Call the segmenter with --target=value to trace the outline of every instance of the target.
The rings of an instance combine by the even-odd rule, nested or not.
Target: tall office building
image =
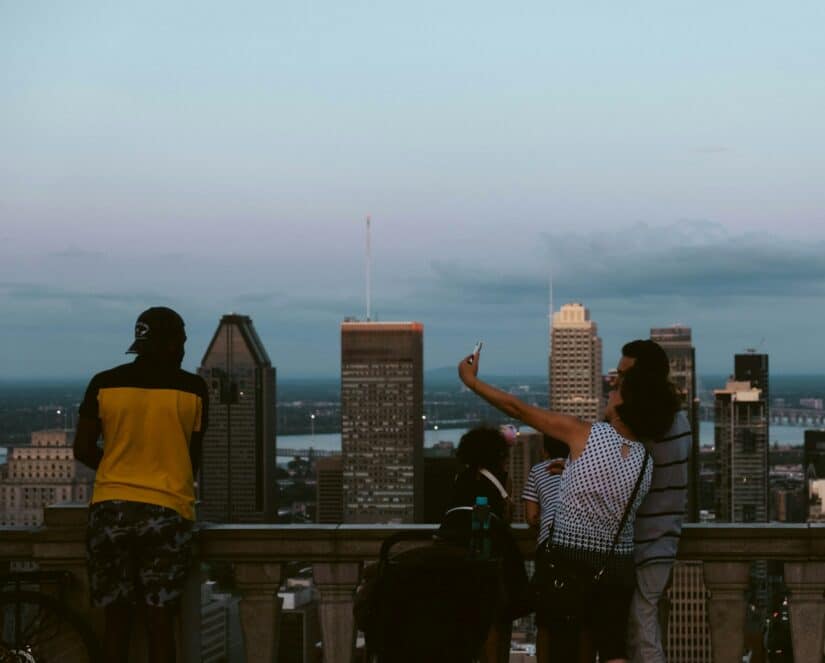
[[[736,381],[743,382],[750,382],[752,386],[760,389],[763,399],[770,404],[769,375],[769,369],[768,354],[756,353],[756,350],[749,350],[744,353],[735,355],[734,360],[734,377]]]
[[[341,326],[341,426],[343,459],[344,521],[352,523],[412,523],[422,518],[423,447],[423,324],[416,322],[370,322],[344,321]]]
[[[596,323],[591,320],[588,309],[578,302],[562,305],[560,311],[553,313],[551,327],[550,376],[550,410],[571,415],[591,422],[599,419],[602,413],[602,342],[599,336]]]
[[[452,495],[456,477],[459,467],[453,450],[453,454],[446,454],[437,449],[425,449],[423,460],[423,489],[421,523],[440,523],[451,504]]]
[[[74,431],[59,429],[52,429],[32,432],[30,445],[11,448],[6,465],[0,466],[0,526],[35,526],[43,524],[43,511],[46,506],[67,502],[88,502],[92,493],[95,473],[74,459],[72,448]]]
[[[718,471],[716,498],[716,522],[766,522],[769,516],[768,507],[769,486],[768,479],[768,447],[766,403],[759,388],[749,382],[729,381],[724,389],[715,390],[715,449]]]
[[[688,415],[692,433],[692,442],[689,464],[688,501],[686,518],[687,522],[697,522],[699,518],[699,489],[700,449],[699,402],[697,395],[695,360],[695,349],[692,343],[692,331],[690,327],[679,325],[650,329],[650,338],[662,347],[670,360],[670,376],[682,396],[684,408]]]
[[[277,514],[275,470],[276,466],[276,401],[275,370],[250,318],[242,315],[231,314],[223,316],[202,360],[198,373],[206,380],[209,390],[209,406],[208,427],[204,440],[199,492],[201,502],[199,516],[203,520],[228,523],[274,522]]]
[[[804,443],[803,472],[806,479],[825,479],[825,430],[808,429],[804,431]]]
[[[315,461],[316,479],[316,522],[324,524],[337,524],[343,522],[343,460],[341,455],[326,457],[320,457]]]

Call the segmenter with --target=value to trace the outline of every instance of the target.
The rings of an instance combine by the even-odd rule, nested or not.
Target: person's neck
[[[639,439],[624,423],[620,418],[614,418],[610,423],[619,434],[626,439],[633,441],[638,441]]]

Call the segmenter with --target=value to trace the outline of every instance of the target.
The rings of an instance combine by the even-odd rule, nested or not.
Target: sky
[[[555,304],[579,300],[588,307],[604,341],[606,368],[615,364],[623,341],[648,335],[650,327],[682,322],[693,328],[699,373],[728,373],[734,353],[753,346],[769,353],[774,373],[825,372],[821,330],[825,324],[825,75],[825,6],[820,2],[581,2],[577,3],[393,2],[16,2],[0,0],[0,380],[83,378],[124,360],[138,312],[152,305],[170,305],[184,315],[189,338],[185,368],[196,368],[222,313],[250,314],[281,379],[339,374],[341,319],[365,314],[365,215],[373,216],[373,311],[380,320],[419,320],[425,327],[425,370],[454,365],[480,339],[485,342],[481,373],[543,375],[547,365],[549,281],[552,274]]]

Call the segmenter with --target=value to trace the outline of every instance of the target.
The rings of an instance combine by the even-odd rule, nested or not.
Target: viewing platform
[[[277,593],[284,578],[283,565],[297,560],[311,565],[314,583],[320,596],[319,613],[325,662],[348,663],[354,658],[356,632],[352,613],[354,593],[365,563],[376,560],[382,540],[398,531],[434,529],[432,525],[395,526],[385,525],[203,525],[196,535],[195,562],[231,562],[240,599],[240,617],[248,663],[271,663],[275,660],[280,609]],[[795,663],[821,663],[825,630],[825,524],[770,524],[722,525],[686,524],[679,551],[680,560],[702,561],[713,656],[715,663],[739,662],[744,645],[746,598],[751,560],[783,560],[788,591]],[[72,574],[71,588],[64,600],[86,615],[98,634],[102,625],[102,614],[88,608],[85,541],[86,506],[64,505],[46,508],[44,526],[37,528],[5,528],[0,531],[0,564],[18,560],[37,562],[42,570],[65,570]],[[181,660],[185,663],[200,662],[200,572],[193,572],[182,606]],[[533,556],[534,536],[525,526],[517,525],[512,528],[526,559]]]

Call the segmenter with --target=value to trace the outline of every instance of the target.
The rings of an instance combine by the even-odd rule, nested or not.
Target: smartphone
[[[478,341],[474,347],[472,352],[470,356],[467,361],[471,364],[474,362],[474,358],[476,354],[480,353],[483,345],[483,341]]]

